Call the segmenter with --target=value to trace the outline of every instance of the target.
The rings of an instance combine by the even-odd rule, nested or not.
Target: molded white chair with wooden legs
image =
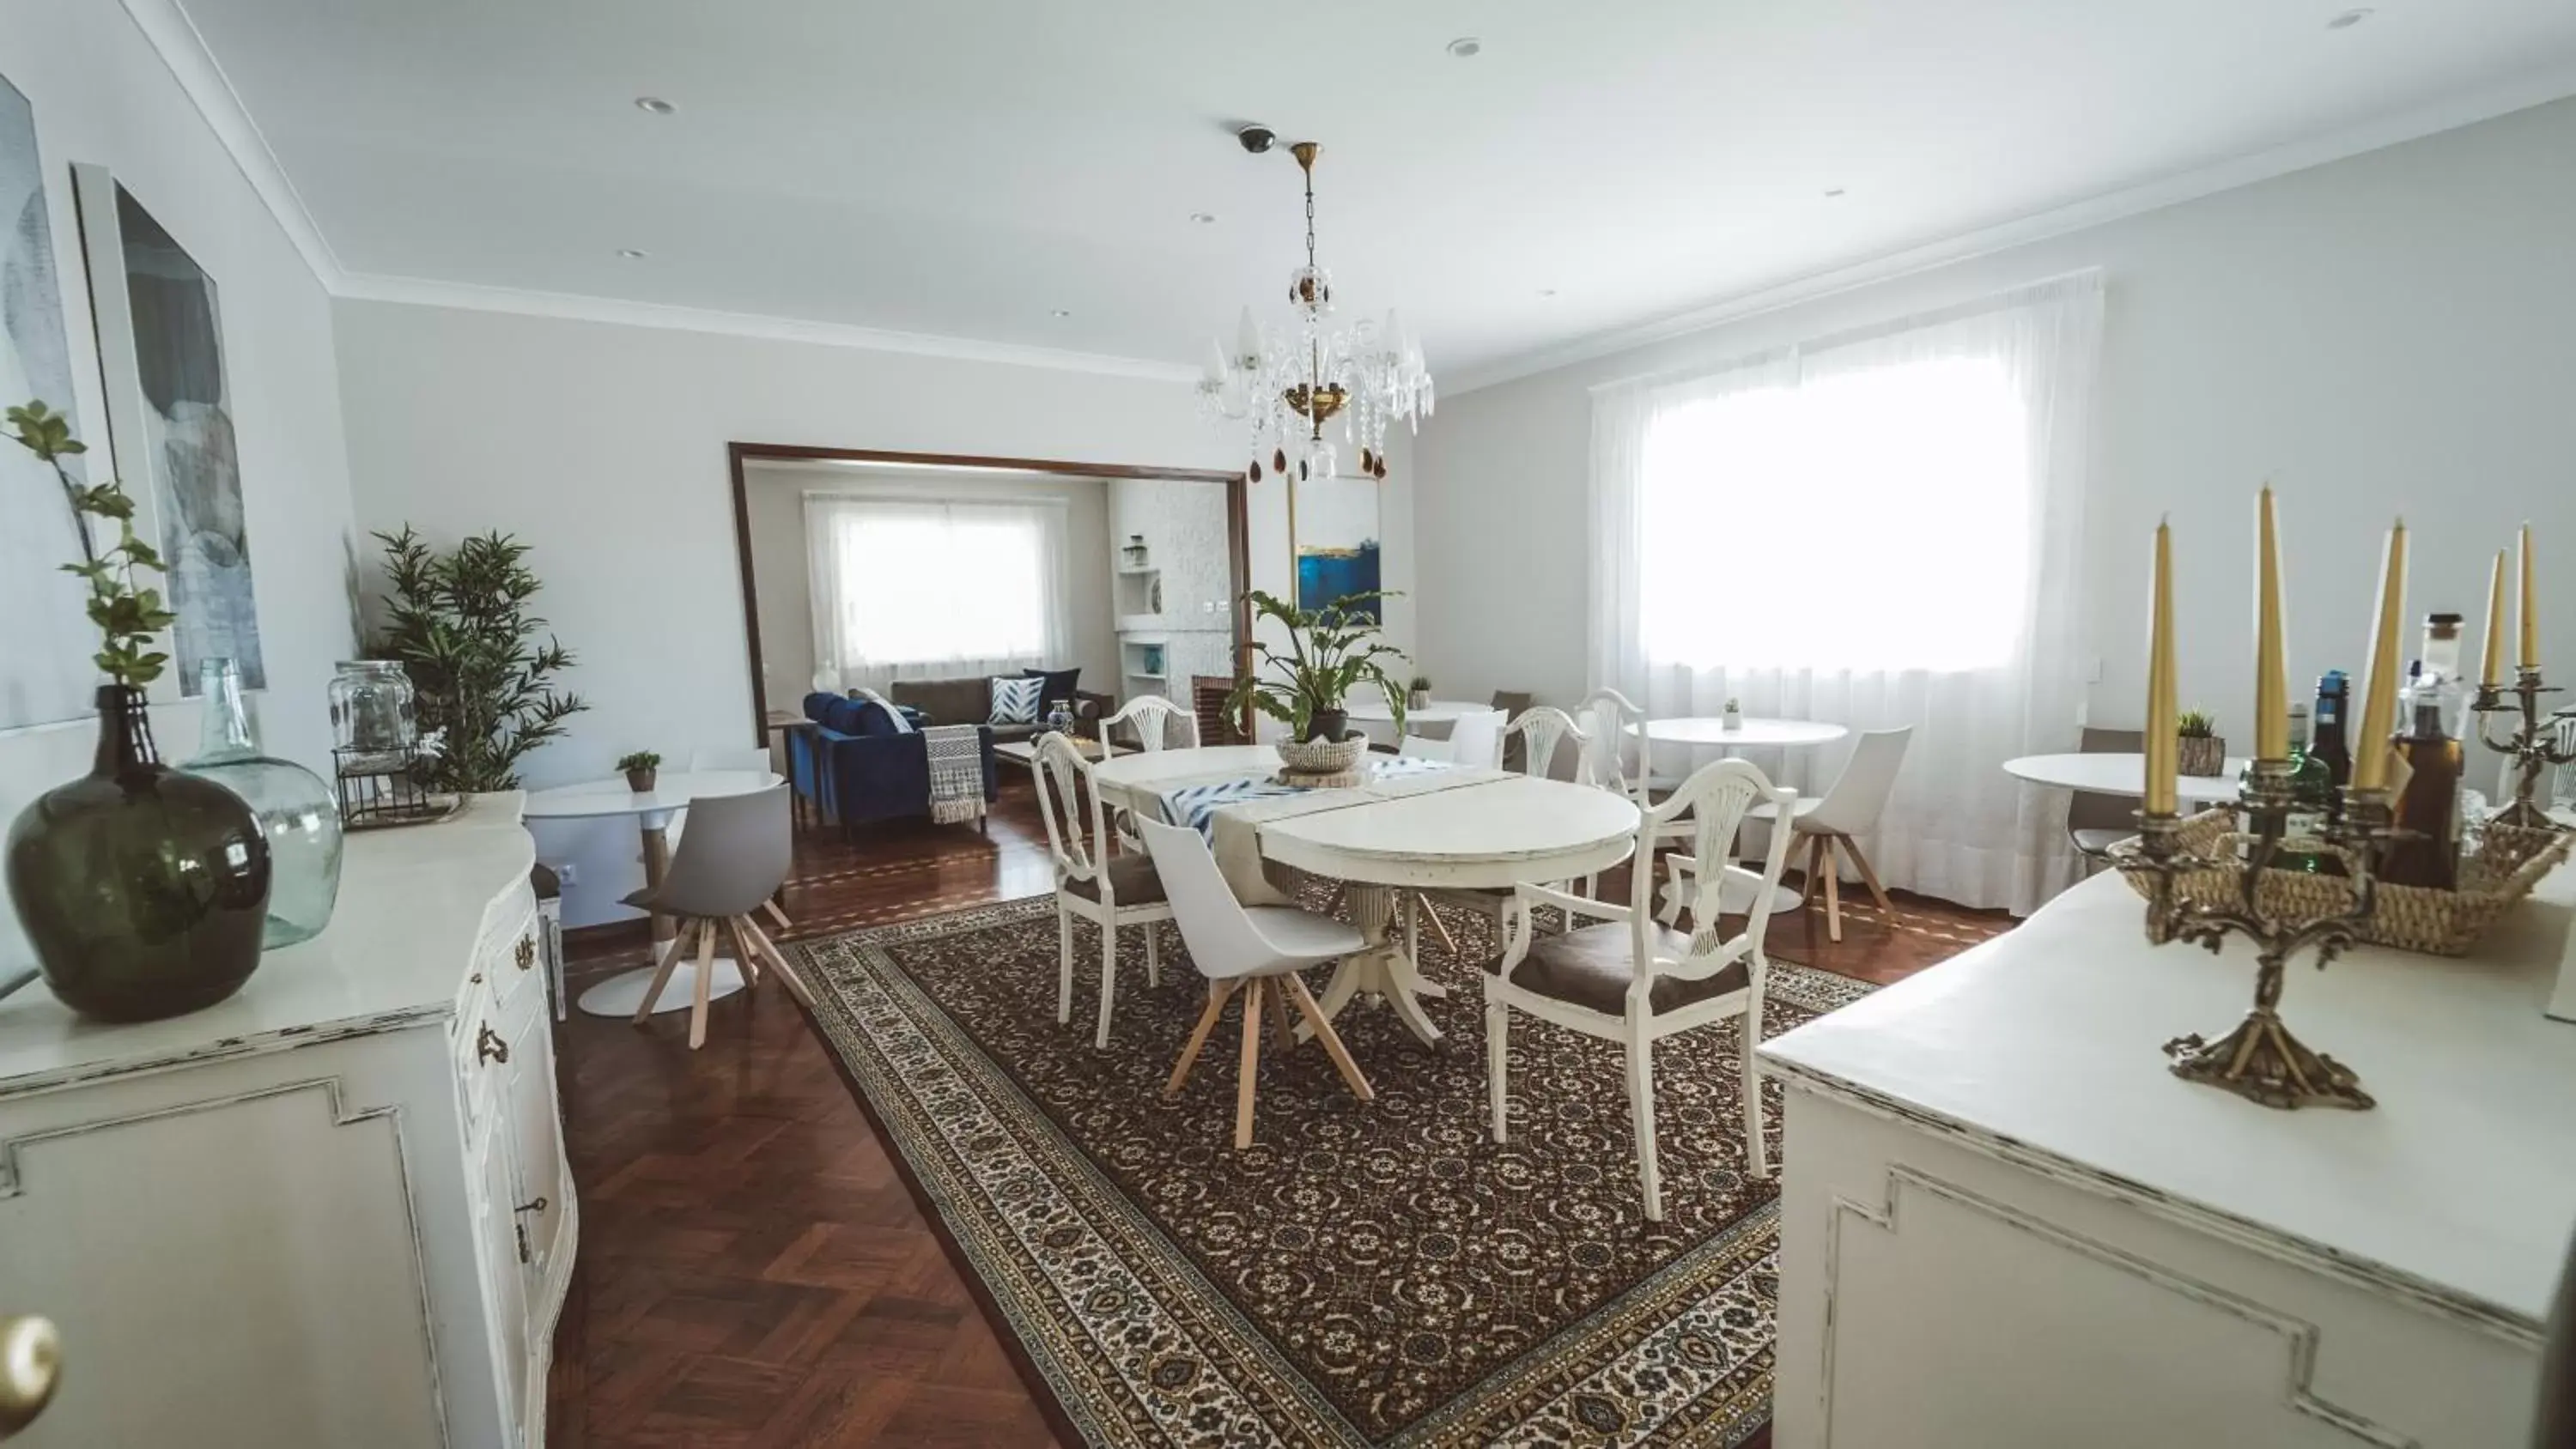
[[[1357,928],[1323,915],[1285,906],[1244,907],[1232,892],[1198,831],[1140,819],[1150,855],[1167,884],[1176,921],[1193,962],[1209,982],[1209,998],[1163,1091],[1166,1098],[1176,1096],[1230,999],[1242,1000],[1241,1054],[1234,1143],[1238,1150],[1251,1147],[1263,1003],[1266,999],[1280,1050],[1295,1047],[1286,1007],[1293,1003],[1358,1099],[1373,1102],[1374,1091],[1297,973],[1365,949],[1365,938]]]
[[[692,752],[691,773],[715,771],[767,772],[774,767],[769,751],[761,746],[699,748]],[[675,815],[665,830],[668,847],[675,850],[684,838],[690,812],[684,809]],[[792,929],[792,923],[774,897],[763,902],[761,908],[781,932]]]
[[[1147,694],[1135,698],[1100,723],[1099,734],[1105,745],[1109,740],[1111,727],[1122,724],[1128,725],[1138,737],[1138,748],[1145,753],[1159,752],[1167,748],[1194,748],[1200,743],[1197,719],[1190,711],[1162,696]]]
[[[1767,962],[1762,945],[1773,892],[1784,870],[1789,836],[1775,830],[1746,929],[1734,937],[1718,938],[1716,886],[1702,891],[1699,931],[1686,935],[1651,919],[1652,871],[1633,869],[1630,905],[1616,906],[1538,885],[1516,886],[1504,951],[1487,969],[1485,983],[1491,1129],[1497,1144],[1507,1140],[1508,1025],[1514,1009],[1626,1047],[1628,1092],[1646,1217],[1659,1222],[1663,1215],[1656,1152],[1653,1088],[1653,1044],[1662,1038],[1732,1020],[1741,1021],[1740,1067],[1749,1172],[1756,1177],[1769,1174],[1755,1049],[1760,1040]],[[1724,759],[1698,769],[1640,822],[1635,857],[1642,861],[1673,824],[1686,822],[1697,854],[1722,860],[1748,811],[1759,803],[1786,810],[1798,797],[1747,762]],[[1606,923],[1536,938],[1530,912],[1543,904]]]
[[[1031,766],[1056,872],[1056,903],[1060,936],[1059,1025],[1070,1023],[1074,973],[1073,921],[1077,916],[1098,926],[1102,942],[1099,1004],[1094,1046],[1108,1047],[1114,997],[1119,929],[1127,925],[1143,925],[1148,986],[1160,984],[1156,923],[1174,918],[1154,863],[1143,853],[1112,854],[1105,809],[1093,778],[1093,767],[1061,734],[1040,735]]]
[[[678,918],[679,930],[665,948],[634,1022],[645,1026],[694,933],[697,965],[689,1031],[690,1048],[703,1046],[718,929],[728,931],[747,986],[757,987],[764,961],[801,1001],[811,1004],[810,992],[783,956],[750,917],[778,889],[790,869],[793,847],[790,790],[784,782],[762,791],[693,801],[695,824],[678,849],[661,884],[630,893],[623,903],[652,913]]]
[[[1803,797],[1787,812],[1793,834],[1807,842],[1799,906],[1809,908],[1821,883],[1830,940],[1842,940],[1838,851],[1848,859],[1892,927],[1896,918],[1894,907],[1854,837],[1875,828],[1893,790],[1912,732],[1912,725],[1861,733],[1839,776],[1821,797]],[[1780,812],[1764,807],[1753,810],[1753,818],[1777,823]]]

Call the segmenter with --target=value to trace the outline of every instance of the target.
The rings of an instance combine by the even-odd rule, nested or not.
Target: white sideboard
[[[2576,870],[2561,869],[2464,960],[2360,948],[2325,971],[2294,965],[2281,1008],[2294,1034],[2357,1071],[2376,1109],[2278,1111],[2170,1075],[2159,1046],[2172,1035],[2226,1032],[2251,1004],[2251,949],[2147,945],[2139,900],[2116,875],[2090,880],[2000,938],[1776,1039],[1761,1051],[1766,1072],[1788,1086],[1774,1442],[1783,1449],[2188,1445],[2523,1449],[2534,1412],[2543,1324],[2576,1221],[2576,1027],[2541,1014],[2576,911]]]
[[[351,836],[337,916],[319,939],[271,953],[236,998],[183,1018],[120,1027],[77,1019],[36,985],[0,1003],[0,1311],[45,1314],[61,1328],[64,1376],[56,1400],[19,1442],[33,1449],[137,1445],[509,1449],[542,1443],[552,1331],[573,1266],[578,1214],[561,1144],[549,1021],[519,796],[480,796],[448,823]]]

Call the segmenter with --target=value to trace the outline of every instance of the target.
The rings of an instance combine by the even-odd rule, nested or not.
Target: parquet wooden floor
[[[827,1051],[784,992],[766,989],[730,1000],[713,1013],[704,1050],[685,1049],[685,1014],[663,1015],[648,1029],[574,1013],[558,1035],[569,1156],[581,1197],[582,1245],[549,1382],[551,1443],[571,1449],[769,1449],[789,1445],[1004,1449],[1057,1443],[1056,1433],[969,1283],[953,1264]],[[819,830],[799,840],[796,877],[783,900],[801,935],[827,934],[1051,889],[1044,834],[1026,778],[1006,770],[1004,797],[986,835],[962,827],[877,827],[855,847]],[[1773,955],[1876,981],[1897,980],[1995,928],[1997,917],[1900,895],[1893,929],[1871,906],[1847,907],[1844,943],[1797,922],[1774,923]],[[644,962],[640,930],[575,933],[571,987]]]

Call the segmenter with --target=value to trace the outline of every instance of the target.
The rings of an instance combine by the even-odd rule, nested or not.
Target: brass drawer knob
[[[40,1316],[0,1317],[0,1438],[6,1438],[26,1428],[41,1414],[54,1394],[59,1379],[60,1339],[54,1324]]]
[[[507,1063],[509,1059],[508,1043],[486,1023],[479,1026],[476,1048],[478,1060],[487,1063]]]
[[[530,969],[534,963],[536,955],[536,945],[533,937],[523,936],[517,943],[515,950],[515,963],[522,970]]]

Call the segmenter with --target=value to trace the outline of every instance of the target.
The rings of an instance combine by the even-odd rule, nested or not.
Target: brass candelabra
[[[2374,907],[2374,862],[2389,835],[2390,799],[2385,790],[2345,789],[2341,813],[2325,825],[2320,842],[2346,857],[2354,891],[2352,907],[2337,914],[2303,919],[2275,916],[2266,910],[2260,883],[2289,836],[2294,766],[2286,759],[2254,760],[2238,812],[2249,843],[2242,858],[2193,854],[2179,840],[2180,818],[2172,812],[2140,812],[2141,836],[2118,852],[2117,867],[2147,886],[2146,934],[2152,944],[2189,941],[2217,953],[2228,935],[2243,935],[2257,946],[2255,1005],[2233,1030],[2213,1042],[2193,1033],[2165,1043],[2173,1073],[2186,1079],[2217,1086],[2267,1106],[2286,1109],[2317,1105],[2366,1110],[2375,1104],[2352,1070],[2297,1041],[2280,1018],[2279,1005],[2289,959],[2310,950],[2320,971],[2348,948]],[[2175,886],[2180,876],[2211,871],[2235,871],[2238,879],[2232,898],[2221,903],[2182,899]]]
[[[2480,738],[2489,748],[2514,758],[2517,775],[2514,801],[2492,817],[2493,823],[2546,831],[2564,830],[2533,800],[2539,782],[2549,770],[2576,762],[2576,751],[2559,743],[2556,717],[2541,714],[2540,695],[2562,692],[2544,684],[2538,668],[2520,667],[2508,701],[2507,691],[2492,683],[2482,683],[2469,707],[2478,718]],[[2491,733],[2490,715],[2519,714],[2519,719],[2503,741]]]

